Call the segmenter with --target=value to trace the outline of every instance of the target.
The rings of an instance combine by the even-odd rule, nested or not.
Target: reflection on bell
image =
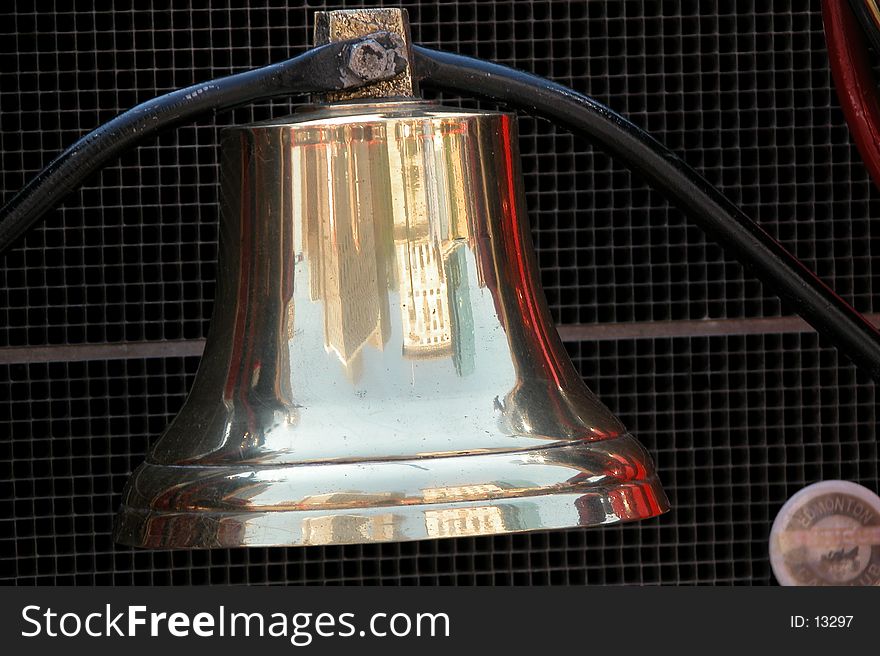
[[[540,293],[525,216],[513,117],[503,113],[463,112],[416,101],[332,107],[300,114],[292,119],[235,128],[224,139],[222,167],[221,281],[209,341],[193,389],[182,411],[128,484],[117,528],[119,542],[152,547],[324,544],[445,537],[600,524],[655,516],[667,507],[647,454],[585,387],[561,345]]]
[[[668,508],[648,455],[584,385],[561,345],[539,286],[521,188],[515,117],[505,113],[462,111],[424,102],[399,100],[326,105],[285,119],[229,129],[223,142],[220,277],[213,322],[200,369],[184,407],[128,483],[115,529],[118,542],[156,548],[328,544],[411,540],[605,524],[653,517]]]

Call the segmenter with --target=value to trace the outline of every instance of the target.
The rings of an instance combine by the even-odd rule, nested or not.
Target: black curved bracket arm
[[[691,219],[730,252],[758,278],[791,306],[823,336],[830,340],[859,367],[876,380],[880,380],[880,332],[858,312],[823,282],[815,274],[683,160],[636,125],[590,97],[540,77],[489,62],[414,46],[414,70],[425,84],[439,89],[491,99],[546,119],[588,140],[605,152],[619,159],[661,191]]]
[[[413,64],[417,75],[428,85],[468,95],[474,94],[501,102],[549,120],[589,140],[642,175],[665,194],[693,220],[736,257],[873,379],[880,380],[880,333],[868,321],[683,160],[632,123],[595,100],[551,81],[492,63],[415,46]],[[93,131],[65,151],[0,210],[0,253],[18,239],[24,232],[92,174],[124,152],[152,136],[203,114],[273,97],[344,90],[394,76],[407,65],[399,56],[399,41],[383,31],[360,39],[320,46],[286,62],[183,89],[140,105]],[[365,43],[388,51],[394,67],[382,70],[359,66],[358,46]]]
[[[395,36],[386,32],[377,32],[366,37],[336,42],[315,48],[284,62],[187,87],[153,99],[136,106],[82,137],[57,157],[0,210],[0,253],[6,250],[46,213],[57,206],[90,176],[129,150],[162,132],[211,112],[224,110],[261,100],[277,97],[324,93],[356,88],[376,81],[390,78],[405,69],[406,61],[398,57],[388,57],[392,65],[386,70],[362,66],[361,47],[380,48],[392,55],[396,54],[400,45]]]

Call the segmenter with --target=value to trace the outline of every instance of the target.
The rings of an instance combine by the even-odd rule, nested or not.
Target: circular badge
[[[775,577],[782,586],[869,586],[880,585],[880,497],[863,486],[847,481],[824,481],[806,487],[791,497],[784,505],[775,519],[770,536],[770,560]]]

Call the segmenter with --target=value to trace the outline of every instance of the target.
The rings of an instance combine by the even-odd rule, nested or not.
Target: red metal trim
[[[878,97],[877,84],[870,64],[868,47],[857,18],[846,0],[822,0],[822,14],[830,64],[839,101],[851,133],[864,162],[875,184],[880,188],[880,101]]]

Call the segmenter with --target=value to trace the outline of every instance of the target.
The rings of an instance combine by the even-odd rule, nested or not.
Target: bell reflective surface
[[[194,385],[184,407],[126,486],[115,538],[125,544],[156,548],[336,544],[464,536],[602,524],[648,518],[668,509],[648,454],[584,385],[558,338],[540,288],[521,188],[515,117],[505,113],[461,111],[416,101],[390,101],[321,107],[281,120],[229,129],[223,143],[220,279],[209,339]]]

